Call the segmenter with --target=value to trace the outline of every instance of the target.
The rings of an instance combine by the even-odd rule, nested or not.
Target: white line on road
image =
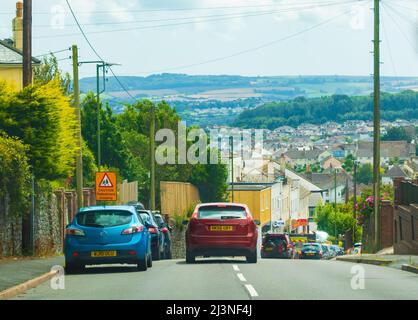
[[[231,267],[233,267],[234,271],[240,271],[240,270],[238,266],[238,265],[235,264]]]
[[[254,288],[251,284],[246,284],[245,286],[249,293],[251,297],[257,297],[258,295],[257,291]]]
[[[238,273],[237,276],[238,277],[240,281],[245,282],[247,281],[243,274],[242,273]]]

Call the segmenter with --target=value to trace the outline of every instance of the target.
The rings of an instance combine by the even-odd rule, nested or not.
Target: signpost
[[[96,201],[117,201],[117,177],[115,172],[96,172]]]

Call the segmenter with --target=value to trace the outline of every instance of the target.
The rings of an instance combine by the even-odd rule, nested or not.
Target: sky
[[[370,75],[373,70],[373,9],[373,1],[367,0],[154,0],[68,0],[94,48],[106,61],[122,64],[113,68],[117,75],[147,76],[154,73],[223,74],[261,76],[288,75]],[[381,17],[382,59],[382,75],[395,76],[418,76],[418,0],[382,0]],[[33,0],[33,56],[64,50],[74,44],[79,45],[80,61],[98,60],[80,33],[69,10],[65,0]],[[11,22],[15,14],[15,0],[1,0],[0,13],[0,40],[12,36]],[[63,71],[71,71],[70,51],[56,53]],[[95,75],[95,68],[91,65],[82,65],[80,69],[81,77]]]

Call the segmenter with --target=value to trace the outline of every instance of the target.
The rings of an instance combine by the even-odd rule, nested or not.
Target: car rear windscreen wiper
[[[221,216],[220,219],[226,219],[224,220],[229,219],[239,219],[243,217],[239,216]]]
[[[84,226],[94,227],[103,228],[106,226],[98,224],[92,223],[86,223],[88,224],[84,224]]]

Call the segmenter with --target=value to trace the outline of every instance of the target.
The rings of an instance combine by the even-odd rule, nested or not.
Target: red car
[[[254,220],[248,208],[245,204],[228,203],[207,203],[197,205],[190,219],[186,233],[186,262],[191,263],[195,262],[195,256],[202,256],[206,257],[213,256],[245,256],[248,263],[257,263],[257,242],[258,234],[257,229],[258,221]]]

